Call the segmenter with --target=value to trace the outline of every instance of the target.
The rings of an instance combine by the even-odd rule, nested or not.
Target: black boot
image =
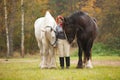
[[[59,57],[60,65],[61,69],[64,69],[64,57]]]
[[[70,66],[70,57],[65,57],[66,59],[66,68],[68,69]]]

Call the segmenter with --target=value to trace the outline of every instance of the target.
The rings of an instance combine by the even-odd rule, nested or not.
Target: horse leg
[[[42,46],[41,48],[42,45],[40,40],[38,39],[37,39],[39,50],[40,48],[40,57],[42,53]]]
[[[46,62],[46,67],[49,68],[50,66],[50,59],[51,61],[49,53],[49,48],[46,54],[46,59],[45,64]]]
[[[77,41],[79,50],[78,53],[78,58],[79,60],[78,61],[77,68],[83,68],[82,61],[82,52],[81,43],[78,39]]]
[[[43,49],[42,57],[41,66],[42,70],[43,68],[47,68],[47,60],[48,52],[46,48],[44,46]]]
[[[49,64],[49,68],[56,68],[55,55],[54,49],[52,48],[49,52],[50,60]]]
[[[41,67],[43,63],[43,48],[40,40],[38,39],[37,38],[38,45],[40,52],[40,63],[39,67]]]
[[[84,55],[83,66],[85,67],[87,59],[85,52]]]
[[[86,60],[87,60],[85,67],[88,68],[93,68],[91,61],[91,53],[92,55],[91,51],[93,43],[93,41],[91,40],[89,40],[85,48],[86,48],[84,51],[86,56]]]

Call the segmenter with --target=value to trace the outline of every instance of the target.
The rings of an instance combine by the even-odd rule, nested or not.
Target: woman
[[[65,57],[66,64],[66,68],[69,68],[70,64],[70,53],[69,55],[70,46],[66,39],[64,32],[62,28],[63,22],[63,17],[59,15],[56,19],[57,25],[56,30],[57,34],[56,35],[58,39],[58,46],[59,56],[60,66],[63,70],[64,68],[64,59]]]

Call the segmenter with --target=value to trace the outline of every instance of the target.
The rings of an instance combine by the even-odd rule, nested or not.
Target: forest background
[[[86,12],[91,16],[95,18],[96,18],[99,29],[98,36],[95,42],[95,48],[92,50],[103,51],[104,51],[107,46],[107,51],[111,52],[111,50],[117,51],[112,53],[112,54],[116,54],[120,56],[120,4],[119,6],[120,2],[119,0],[24,0],[22,6],[21,4],[21,0],[6,0],[6,5],[4,4],[4,0],[0,0],[0,57],[11,56],[13,56],[15,53],[16,52],[22,55],[21,52],[21,41],[22,32],[21,28],[24,26],[24,51],[24,55],[29,54],[36,54],[36,52],[39,52],[38,45],[37,47],[37,42],[35,38],[34,31],[34,23],[37,18],[44,16],[46,11],[49,10],[53,17],[55,18],[58,16],[56,15],[68,16],[74,12],[77,11],[81,10]],[[5,5],[7,9],[7,21],[9,41],[10,42],[9,44],[10,52],[8,55],[7,50],[7,37],[5,21]],[[22,12],[22,8],[24,11],[24,21],[22,22],[25,24],[23,26],[22,24],[21,18]],[[104,47],[102,48],[102,50],[100,46]],[[96,54],[98,53],[97,51]]]

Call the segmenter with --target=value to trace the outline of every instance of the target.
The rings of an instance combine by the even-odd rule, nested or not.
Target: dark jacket
[[[57,25],[56,30],[56,35],[58,39],[66,39],[65,36],[65,35],[61,26],[59,25]]]

